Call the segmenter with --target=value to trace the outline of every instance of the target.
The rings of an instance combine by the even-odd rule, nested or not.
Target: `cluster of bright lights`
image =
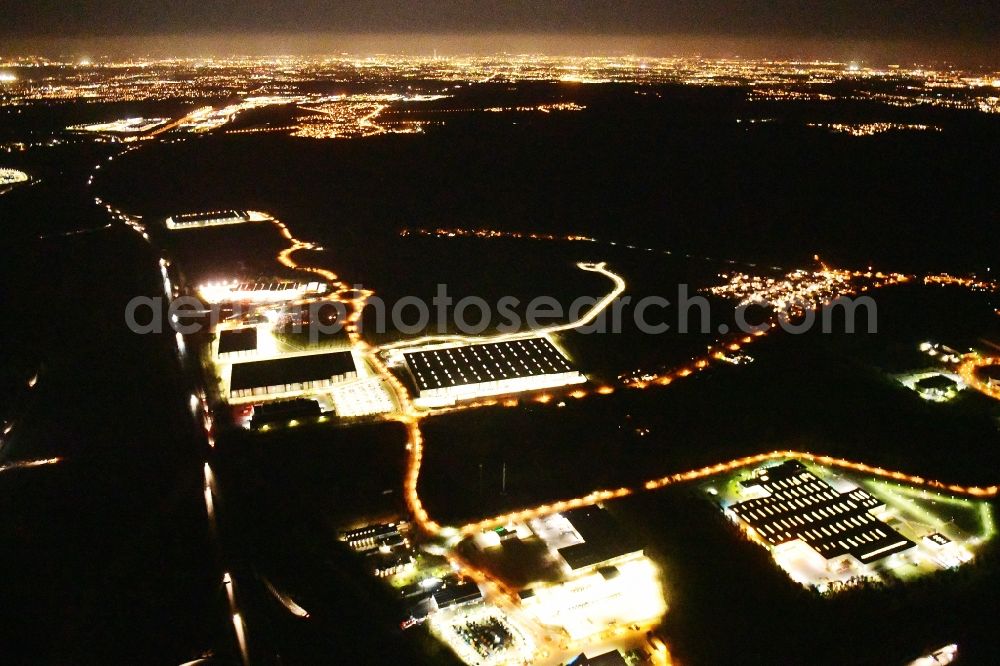
[[[928,275],[923,278],[924,284],[930,285],[951,286],[961,286],[975,291],[996,292],[1000,292],[1000,284],[993,281],[971,277],[963,277],[955,276],[945,273],[941,273],[933,275]]]
[[[954,662],[958,655],[958,644],[950,644],[940,648],[909,663],[907,666],[946,666]]]
[[[827,129],[835,133],[842,133],[858,137],[875,135],[889,132],[904,131],[941,131],[940,127],[929,125],[886,122],[879,122],[875,123],[857,123],[853,124],[833,123],[809,123],[807,126],[811,127]]]
[[[957,397],[958,393],[966,388],[966,382],[958,375],[947,374],[938,372],[924,372],[897,377],[900,383],[917,393],[923,399],[932,402],[947,402]],[[953,381],[953,385],[940,388],[924,388],[919,385],[922,381],[936,377],[946,378]],[[943,352],[930,347],[925,351],[932,356],[937,356]],[[947,361],[951,360],[951,355],[945,354],[941,356],[941,360]]]
[[[678,380],[685,379],[707,369],[718,362],[723,362],[735,365],[741,365],[753,362],[753,358],[740,351],[772,330],[773,326],[764,329],[760,329],[749,335],[722,341],[708,347],[707,352],[703,355],[695,358],[689,363],[682,366],[664,370],[646,370],[640,369],[619,375],[618,379],[629,388],[643,389],[655,386],[667,386]]]
[[[440,612],[431,617],[429,626],[436,637],[451,648],[466,663],[472,665],[490,665],[530,663],[536,647],[528,634],[516,621],[495,606],[481,604],[472,607]]]
[[[295,283],[273,283],[241,282],[236,279],[226,282],[217,281],[205,283],[197,287],[198,294],[206,302],[211,304],[240,302],[259,303],[272,303],[298,300],[309,294],[317,296],[326,293],[328,286],[323,282]]]
[[[180,120],[177,124],[178,129],[197,133],[210,131],[221,127],[231,122],[239,113],[269,106],[299,103],[310,100],[310,98],[302,96],[277,95],[248,97],[240,102],[222,107],[205,106],[197,109]]]
[[[484,108],[483,111],[490,112],[535,112],[550,113],[554,111],[581,111],[587,108],[585,105],[580,105],[573,102],[564,102],[560,103],[554,103],[542,104],[534,106],[493,107]]]
[[[188,213],[174,215],[166,218],[165,225],[170,230],[201,228],[205,227],[268,221],[272,220],[271,216],[261,212],[252,211],[220,210],[201,213]]]
[[[749,100],[754,101],[804,100],[807,101],[831,101],[837,98],[827,93],[789,88],[775,87],[760,87],[752,90],[748,96]],[[819,81],[813,81],[813,86],[821,82]],[[826,83],[832,82],[833,79],[829,79]]]
[[[634,631],[628,625],[656,625],[667,610],[661,589],[659,574],[651,559],[638,553],[615,564],[618,574],[609,580],[595,570],[559,583],[538,585],[532,588],[534,595],[523,603],[522,616],[566,641],[574,651],[613,640],[621,640]]]
[[[403,95],[395,93],[382,94],[358,94],[333,96],[309,104],[299,102],[300,109],[304,112],[297,117],[297,124],[292,131],[293,136],[322,139],[339,138],[357,138],[389,133],[408,134],[421,132],[426,122],[406,120],[394,120],[390,116],[409,112],[408,107],[413,103],[422,103],[445,99],[448,95],[430,94],[417,94]]]
[[[18,170],[5,168],[0,168],[0,186],[6,186],[21,183],[28,181],[29,177],[26,173]]]
[[[380,378],[373,377],[339,386],[335,386],[331,392],[335,413],[340,417],[356,417],[387,413],[394,411],[396,407]]]
[[[292,136],[320,139],[343,138],[356,138],[388,133],[414,133],[422,131],[420,123],[414,122],[391,126],[381,124],[377,122],[377,117],[387,108],[385,104],[366,102],[345,102],[340,101],[302,108],[309,113],[299,117],[297,128],[292,132]]]
[[[446,83],[505,83],[525,81],[550,81],[568,84],[617,83],[647,84],[668,83],[707,86],[749,87],[752,92],[749,99],[833,98],[830,85],[845,81],[853,89],[837,96],[852,99],[878,99],[888,104],[945,106],[992,113],[998,111],[997,96],[981,94],[996,89],[998,75],[975,74],[951,68],[939,70],[894,66],[882,69],[840,62],[727,59],[709,59],[698,57],[649,58],[632,56],[589,57],[499,54],[488,56],[432,57],[402,56],[268,57],[165,59],[133,59],[125,61],[92,63],[51,61],[39,58],[1,63],[0,81],[9,91],[2,104],[18,104],[38,100],[65,99],[89,99],[112,102],[175,98],[192,99],[222,98],[243,95],[285,95],[298,84],[322,80],[374,83],[405,81],[420,85],[428,81]],[[34,75],[34,67],[59,65],[54,75]],[[435,85],[424,94],[438,94],[441,88]]]
[[[844,590],[861,581],[878,581],[887,577],[908,577],[941,569],[955,568],[972,560],[971,548],[992,538],[995,530],[989,503],[965,498],[950,497],[933,490],[868,478],[859,481],[866,491],[879,503],[867,511],[873,517],[895,529],[912,541],[912,546],[866,564],[844,553],[829,561],[804,538],[810,530],[820,529],[829,537],[852,527],[849,523],[838,528],[831,525],[829,533],[824,527],[803,522],[796,528],[794,518],[771,527],[780,531],[786,528],[792,532],[790,541],[775,545],[740,512],[732,510],[732,506],[745,500],[766,497],[769,493],[761,487],[745,487],[738,476],[732,475],[707,488],[708,495],[719,496],[717,500],[726,514],[753,541],[770,551],[776,563],[796,582],[826,593]],[[948,525],[954,520],[951,508],[947,513],[937,513],[922,503],[949,505],[974,514],[981,520],[980,534],[970,534]],[[859,488],[858,481],[839,477],[829,483],[837,493],[848,494]],[[754,474],[766,482],[768,465],[755,470]],[[855,543],[845,535],[840,544],[844,548]],[[874,552],[890,550],[901,544],[895,542]],[[810,515],[822,521],[823,510]],[[794,502],[787,497],[779,503]],[[865,541],[855,536],[859,545]],[[794,512],[795,504],[788,504]],[[760,513],[765,522],[770,520]]]
[[[411,235],[418,236],[449,238],[468,238],[499,239],[503,238],[560,241],[581,241],[594,242],[595,238],[579,235],[565,235],[512,231],[506,231],[484,228],[473,229],[457,228],[444,228],[428,229],[420,228],[410,229],[400,230],[400,236],[406,237]]]
[[[154,118],[130,117],[109,122],[93,124],[74,125],[67,128],[67,130],[96,133],[127,134],[149,132],[170,122],[170,118]]]
[[[887,274],[869,271],[865,272],[831,269],[824,266],[820,271],[795,270],[782,277],[753,276],[742,273],[720,275],[727,283],[708,289],[711,294],[737,301],[740,307],[756,305],[765,306],[774,313],[797,317],[809,310],[828,305],[839,297],[869,290],[869,285],[860,286],[856,284],[862,278],[875,288],[907,281],[908,277],[901,274]]]

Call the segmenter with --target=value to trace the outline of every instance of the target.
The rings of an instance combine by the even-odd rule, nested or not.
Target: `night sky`
[[[43,39],[130,37],[134,39],[145,35],[294,33],[475,35],[492,34],[656,36],[714,39],[752,52],[754,43],[811,42],[825,45],[906,43],[910,51],[994,59],[1000,39],[1000,3],[993,0],[839,0],[825,3],[787,0],[752,2],[745,0],[359,0],[227,0],[223,1],[165,0],[138,2],[134,0],[1,0],[0,13],[1,53]],[[635,41],[600,42],[592,40],[581,44],[581,48],[613,51],[634,48]]]

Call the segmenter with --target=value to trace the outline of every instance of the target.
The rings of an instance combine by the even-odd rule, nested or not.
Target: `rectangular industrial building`
[[[479,587],[474,581],[465,581],[451,584],[436,592],[432,596],[439,610],[447,607],[460,605],[480,600],[483,596]]]
[[[579,542],[557,549],[558,553],[574,573],[584,570],[608,566],[621,559],[641,555],[643,551],[642,543],[633,535],[625,531],[607,511],[596,506],[565,511],[561,514],[572,526],[579,538]]]
[[[167,218],[166,223],[167,228],[172,230],[224,225],[229,224],[237,224],[250,221],[250,216],[247,211],[239,210],[223,210],[207,212],[178,214]]]
[[[220,359],[228,359],[255,354],[258,346],[257,331],[255,327],[234,329],[224,329],[219,332],[219,340],[218,355]]]
[[[848,557],[866,565],[916,545],[870,512],[884,505],[860,487],[842,494],[806,469],[802,463],[791,459],[779,465],[758,470],[753,477],[740,482],[746,488],[761,492],[764,496],[746,500],[727,509],[749,526],[773,548],[798,540],[803,542],[824,558],[832,569]]]
[[[251,429],[257,430],[276,423],[287,423],[294,420],[315,418],[321,416],[321,407],[316,400],[298,398],[294,399],[255,405],[253,409],[250,425]]]
[[[320,389],[357,378],[357,367],[351,351],[337,351],[324,353],[282,357],[267,360],[233,363],[229,386],[230,399],[242,399],[299,392],[314,389]]]
[[[305,296],[326,293],[328,284],[316,281],[306,283],[283,280],[261,281],[247,281],[239,282],[235,281],[225,282],[212,282],[200,285],[197,290],[201,298],[210,303],[261,302],[277,302],[297,300]]]
[[[340,532],[340,540],[347,542],[354,551],[362,551],[380,546],[384,541],[402,536],[400,531],[406,523],[380,523]]]
[[[459,400],[567,385],[586,381],[585,377],[573,368],[551,341],[544,337],[531,337],[510,340],[429,348],[403,352],[403,358],[417,388],[417,403],[430,406],[454,403]]]

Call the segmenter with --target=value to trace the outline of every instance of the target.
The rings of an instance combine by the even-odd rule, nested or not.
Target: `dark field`
[[[1000,130],[994,119],[967,112],[948,112],[938,109],[895,109],[868,102],[747,103],[741,91],[690,87],[643,88],[644,96],[628,85],[588,87],[523,83],[515,92],[487,85],[471,87],[459,98],[438,103],[459,108],[500,96],[510,100],[563,99],[589,105],[584,112],[547,114],[447,114],[448,121],[422,135],[377,137],[362,141],[317,142],[271,135],[212,137],[141,151],[114,165],[97,190],[126,209],[156,218],[180,209],[257,208],[272,211],[302,234],[328,243],[343,274],[377,285],[383,268],[368,250],[403,227],[479,227],[581,234],[692,253],[801,266],[817,251],[834,263],[861,266],[874,262],[886,270],[971,270],[989,265],[996,242],[996,208],[981,193],[989,189],[998,167],[996,151],[986,150]],[[944,131],[896,133],[861,139],[803,126],[808,122],[832,122],[879,121],[938,123]],[[735,120],[772,117],[774,122],[752,126]]]
[[[126,663],[177,664],[213,648],[224,656],[230,649],[219,561],[208,528],[202,494],[203,446],[186,406],[190,380],[178,359],[172,336],[136,336],[126,329],[122,312],[131,295],[162,293],[154,255],[131,232],[115,229],[39,242],[25,241],[3,266],[4,280],[31,287],[6,293],[1,347],[6,391],[2,416],[15,424],[2,449],[3,463],[57,457],[64,461],[53,466],[4,472],[0,480],[0,520],[6,576],[0,597],[0,640],[6,663]],[[26,390],[26,381],[37,371],[37,385]]]
[[[423,423],[426,445],[420,492],[432,514],[447,522],[476,518],[510,509],[585,494],[595,488],[615,488],[745,455],[784,448],[836,455],[951,482],[991,485],[1000,459],[997,404],[973,391],[964,391],[956,401],[942,405],[927,403],[884,373],[927,366],[927,358],[915,350],[920,341],[930,338],[959,346],[974,339],[970,331],[996,336],[996,318],[984,307],[986,298],[957,291],[905,286],[878,292],[879,334],[793,335],[776,332],[747,349],[757,362],[738,368],[719,366],[668,386],[639,390],[619,389],[614,395],[591,397],[512,409],[499,407],[434,417]],[[500,494],[502,466],[507,463],[507,494]],[[480,490],[480,464],[484,479]]]

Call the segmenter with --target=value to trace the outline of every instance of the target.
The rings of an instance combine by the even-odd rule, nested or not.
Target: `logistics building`
[[[231,404],[259,401],[262,397],[277,399],[287,397],[297,397],[306,391],[327,389],[332,386],[356,379],[358,375],[357,364],[352,351],[336,351],[316,354],[304,354],[285,356],[271,359],[234,363],[231,368],[228,392]]]
[[[871,513],[884,508],[884,503],[859,487],[842,494],[816,476],[795,459],[777,465],[759,469],[753,476],[740,482],[746,492],[757,496],[731,506],[726,510],[730,517],[740,521],[772,549],[779,549],[800,541],[825,560],[826,568],[832,572],[856,562],[867,566],[893,554],[913,548],[916,544]]]
[[[229,361],[239,358],[256,355],[258,348],[258,331],[255,326],[235,329],[220,329],[219,334],[217,356],[220,360]]]
[[[272,217],[266,213],[255,211],[229,209],[213,211],[176,214],[166,218],[165,223],[168,230],[179,230],[245,223],[250,222],[273,221]]]
[[[402,358],[417,390],[416,404],[429,407],[453,404],[457,401],[487,396],[550,388],[585,382],[587,377],[572,368],[569,362],[547,337],[530,337],[503,341],[456,345],[442,345],[402,351]]]

